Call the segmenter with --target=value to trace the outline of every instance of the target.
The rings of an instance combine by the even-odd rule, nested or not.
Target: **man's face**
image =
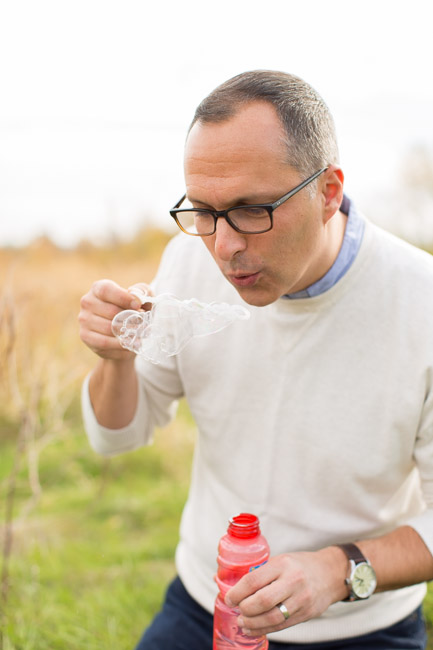
[[[285,149],[283,128],[273,106],[264,102],[254,102],[241,109],[235,116],[224,122],[204,125],[196,123],[191,130],[187,140],[185,152],[185,178],[188,198],[194,207],[220,210],[240,205],[273,202],[305,179],[285,162]],[[222,218],[218,219],[215,235],[201,238],[223,274],[248,304],[259,306],[270,304],[285,294],[304,289],[324,275],[336,257],[329,250],[325,225],[325,192],[321,189],[326,183],[319,177],[318,190],[312,198],[305,188],[274,211],[274,229],[262,234],[239,234]]]

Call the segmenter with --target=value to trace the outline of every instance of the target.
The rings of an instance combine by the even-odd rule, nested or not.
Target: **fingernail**
[[[234,608],[234,605],[230,599],[231,598],[226,597],[225,600],[225,604],[230,608]]]
[[[237,620],[238,626],[242,628],[243,628],[244,624],[244,621],[242,617],[239,617]]]
[[[131,309],[137,310],[140,309],[141,305],[141,302],[137,299],[136,298],[132,300],[130,304]]]

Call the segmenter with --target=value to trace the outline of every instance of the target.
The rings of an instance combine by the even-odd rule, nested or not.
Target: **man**
[[[169,243],[152,289],[157,293],[169,291],[180,298],[247,304],[252,318],[211,336],[193,340],[179,355],[156,366],[122,349],[111,333],[110,320],[122,309],[141,306],[130,292],[109,281],[96,282],[83,299],[80,318],[82,340],[102,358],[83,388],[84,417],[90,441],[98,452],[111,455],[149,443],[154,428],[169,421],[175,401],[185,395],[199,430],[189,497],[183,514],[176,560],[179,577],[170,587],[164,607],[137,647],[141,650],[211,649],[212,613],[216,590],[213,580],[217,544],[231,516],[240,511],[257,513],[272,550],[269,562],[245,577],[227,593],[227,603],[240,608],[239,626],[249,635],[269,634],[271,650],[290,648],[424,648],[425,632],[420,611],[426,581],[433,579],[433,258],[364,221],[344,194],[332,117],[320,96],[300,78],[279,72],[257,71],[236,76],[215,90],[197,109],[185,146],[186,197],[171,212],[184,232]]]

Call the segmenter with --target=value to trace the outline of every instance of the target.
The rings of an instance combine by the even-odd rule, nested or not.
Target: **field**
[[[95,362],[93,356],[78,339],[77,315],[80,297],[95,279],[109,276],[124,286],[151,279],[167,236],[150,231],[139,234],[131,243],[95,248],[86,243],[72,251],[60,251],[44,239],[23,250],[0,250],[0,573],[0,650],[130,650],[160,604],[166,584],[174,572],[173,555],[177,540],[179,518],[187,492],[195,428],[186,405],[182,403],[175,423],[156,433],[154,446],[112,459],[104,459],[91,452],[81,425],[79,395],[82,379]],[[428,619],[433,626],[433,588],[424,604]]]

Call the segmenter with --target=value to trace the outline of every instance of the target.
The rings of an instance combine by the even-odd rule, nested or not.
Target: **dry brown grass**
[[[0,250],[0,328],[5,346],[5,318],[13,318],[12,333],[20,368],[34,373],[38,367],[52,366],[54,361],[61,365],[63,371],[69,371],[74,374],[82,374],[93,360],[93,356],[81,343],[78,336],[77,318],[80,298],[90,287],[92,282],[103,277],[109,277],[123,286],[129,286],[135,282],[152,280],[160,255],[168,236],[158,231],[144,231],[131,243],[119,243],[103,248],[96,248],[84,243],[75,250],[60,250],[44,239],[35,242],[27,248],[18,250]]]

